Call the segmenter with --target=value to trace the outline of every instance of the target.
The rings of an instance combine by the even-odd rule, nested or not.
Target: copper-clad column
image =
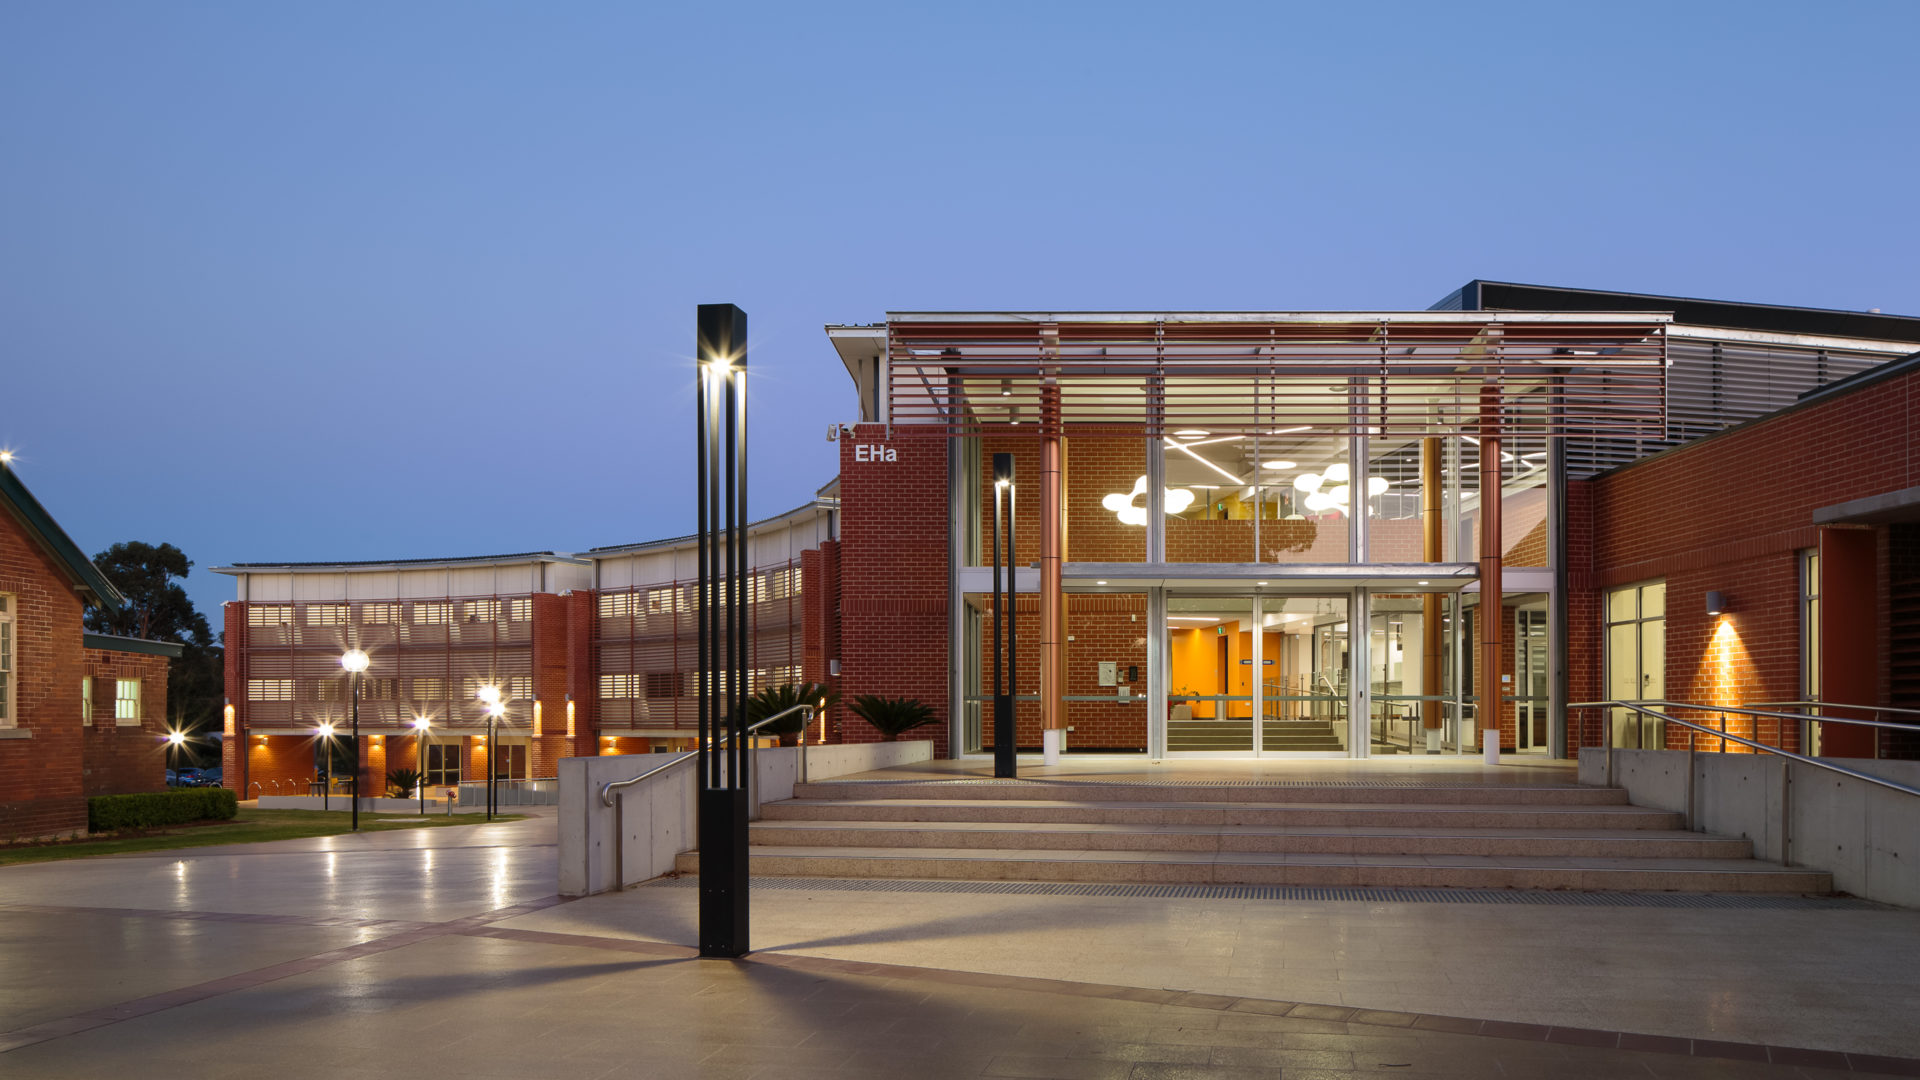
[[[1501,646],[1503,625],[1502,538],[1501,531],[1502,469],[1499,386],[1490,384],[1482,388],[1480,428],[1480,606],[1478,618],[1482,651],[1480,665],[1479,718],[1485,763],[1498,765],[1500,749],[1500,717],[1504,694]]]
[[[1423,596],[1423,657],[1421,687],[1421,713],[1427,753],[1440,753],[1443,709],[1440,701],[1442,660],[1442,605],[1439,593],[1428,593]],[[1429,436],[1421,442],[1421,497],[1423,562],[1436,563],[1443,559],[1442,528],[1441,439]]]
[[[1041,390],[1042,437],[1041,444],[1041,505],[1040,556],[1041,686],[1043,761],[1047,765],[1058,764],[1067,725],[1064,704],[1064,597],[1062,567],[1064,552],[1064,494],[1059,387],[1049,382]]]

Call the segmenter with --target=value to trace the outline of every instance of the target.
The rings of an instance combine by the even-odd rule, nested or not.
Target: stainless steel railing
[[[1920,716],[1920,710],[1882,706],[1855,705],[1822,701],[1748,702],[1743,708],[1754,709],[1846,709],[1883,715],[1892,714]],[[1798,716],[1805,723],[1846,722],[1846,718],[1830,717],[1812,713],[1803,713]],[[1920,724],[1909,723],[1894,725],[1896,730],[1903,730],[1913,733],[1920,733]],[[1874,742],[1874,759],[1880,758],[1880,743],[1877,738]]]
[[[629,779],[608,782],[602,786],[600,795],[604,806],[614,808],[614,791],[635,785],[656,774],[691,761],[694,755],[688,754],[651,768]],[[804,714],[799,744],[804,750],[806,731],[819,707],[814,702],[796,705],[751,724],[746,729],[746,734],[751,734],[773,723],[797,712]],[[729,732],[714,744],[713,749],[717,750],[727,745],[733,734]],[[800,755],[800,781],[805,783],[805,752]]]
[[[1724,715],[1728,713],[1788,719],[1803,719],[1798,715],[1743,707],[1721,706],[1663,700],[1637,701],[1613,700],[1568,704],[1568,709],[1628,709],[1640,717],[1650,717],[1688,730],[1688,756],[1684,816],[1687,830],[1695,829],[1694,793],[1696,741],[1699,734],[1748,747],[1755,750],[1912,796],[1920,797],[1920,789],[1727,732]],[[1781,798],[1781,848],[1783,865],[1790,865],[1791,821],[1791,769],[1783,766]],[[1652,706],[1722,714],[1722,723],[1719,729],[1678,717]],[[1605,782],[1608,787],[1615,786],[1613,724],[1602,717],[1605,740]],[[1914,725],[1827,717],[1824,721],[1911,730]],[[1842,707],[1835,703],[1824,703],[1829,707]]]

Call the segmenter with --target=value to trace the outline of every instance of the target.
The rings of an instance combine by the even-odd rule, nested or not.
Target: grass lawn
[[[337,812],[241,808],[233,819],[148,831],[138,835],[121,834],[70,841],[0,847],[0,865],[226,844],[249,843],[349,833],[352,819],[348,811]],[[423,817],[416,814],[368,813],[360,813],[361,832],[484,824],[485,814],[430,812]],[[495,821],[517,820],[524,815],[495,815]]]

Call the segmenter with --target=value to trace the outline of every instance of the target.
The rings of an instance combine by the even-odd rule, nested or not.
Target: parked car
[[[172,783],[176,786],[189,787],[200,786],[200,769],[180,769],[175,772]]]
[[[200,770],[200,778],[211,783],[207,786],[221,786],[223,782],[223,767],[216,766]]]
[[[175,786],[177,783],[177,774],[175,770],[168,768],[165,772],[165,783],[169,786]]]

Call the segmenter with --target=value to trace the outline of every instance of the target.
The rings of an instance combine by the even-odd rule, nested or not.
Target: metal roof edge
[[[67,572],[83,593],[91,593],[97,605],[108,610],[117,609],[126,599],[91,561],[18,477],[11,464],[0,463],[0,499],[21,523],[31,537],[39,542]]]
[[[183,655],[185,645],[180,643],[89,632],[83,632],[82,647],[119,652],[162,656],[170,658],[178,658]]]
[[[234,576],[257,572],[333,572],[350,570],[427,569],[527,563],[552,563],[591,566],[591,560],[572,553],[548,551],[503,555],[439,557],[412,559],[324,562],[256,563],[237,563],[209,568],[211,572]]]
[[[688,534],[654,540],[591,548],[584,555],[590,560],[684,545],[696,541],[696,535]],[[748,523],[746,529],[749,536],[812,512],[838,510],[839,499],[817,496],[807,503],[786,512]]]
[[[1583,323],[1604,322],[1664,324],[1674,321],[1671,313],[1663,309],[1626,309],[1611,311],[1443,311],[1421,310],[1327,311],[1190,311],[1182,312],[1098,311],[1024,312],[948,311],[887,312],[888,322],[907,323],[930,322],[1028,322],[1037,323],[1142,322],[1292,322],[1315,323],[1337,322],[1508,323]]]

